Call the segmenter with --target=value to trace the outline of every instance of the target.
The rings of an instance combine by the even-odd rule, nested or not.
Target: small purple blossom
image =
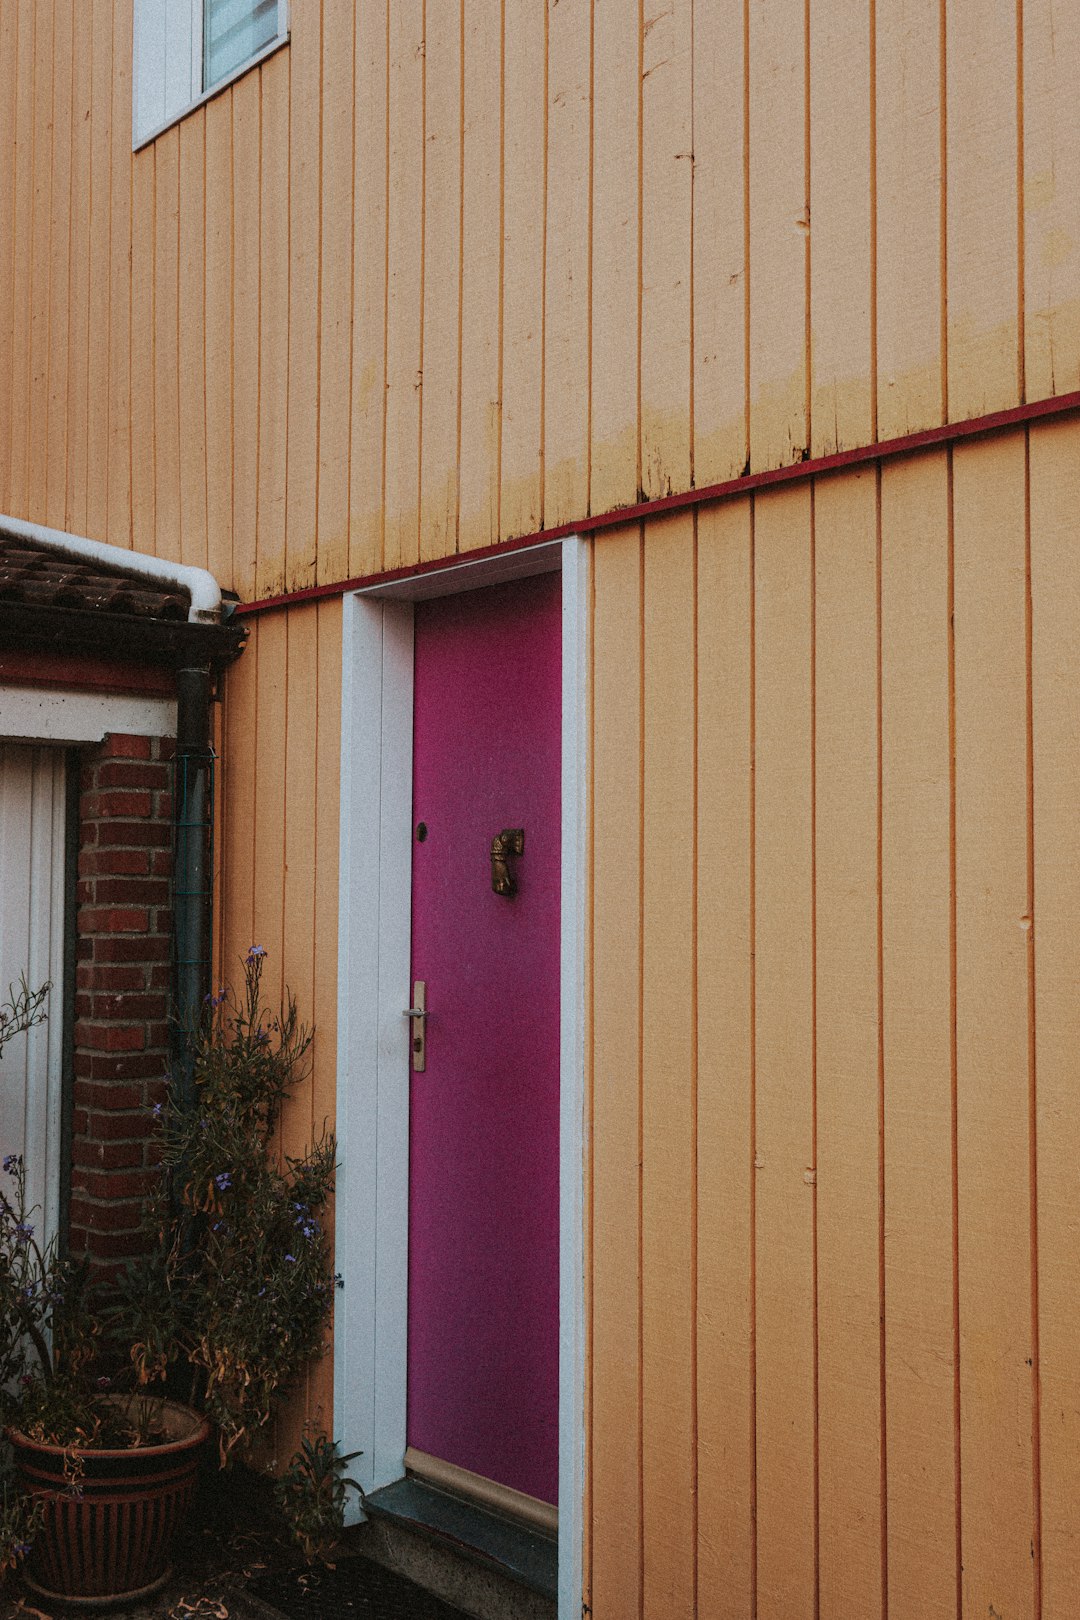
[[[163,1111],[163,1105],[160,1101],[154,1104],[152,1111],[154,1118],[160,1118]]]
[[[287,1253],[284,1257],[285,1261],[289,1263],[296,1263],[296,1257],[290,1253]]]
[[[266,950],[263,946],[253,944],[246,953],[245,962],[249,964],[253,964],[266,956]]]
[[[22,1162],[22,1158],[20,1154],[11,1153],[3,1157],[2,1165],[3,1171],[13,1176],[18,1175]]]
[[[204,998],[204,1005],[208,1006],[210,1009],[215,1010],[223,1004],[227,996],[227,991],[225,987],[221,985],[216,993],[208,992]]]
[[[253,1038],[256,1046],[265,1046],[269,1044],[270,1036],[268,1032],[260,1025],[256,1030]]]
[[[225,1191],[231,1186],[232,1180],[231,1172],[225,1171],[215,1176],[214,1179],[215,1184],[219,1191]]]
[[[16,1241],[19,1247],[25,1247],[33,1236],[34,1228],[32,1224],[26,1221],[22,1221],[17,1223],[15,1227]]]

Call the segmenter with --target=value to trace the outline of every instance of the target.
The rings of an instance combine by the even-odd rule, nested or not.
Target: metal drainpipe
[[[208,945],[212,877],[210,841],[211,793],[210,699],[211,691],[209,664],[181,667],[177,672],[175,911],[178,1049],[178,1080],[181,1099],[186,1106],[194,1101],[194,1034],[197,1030],[209,984],[210,963]]]

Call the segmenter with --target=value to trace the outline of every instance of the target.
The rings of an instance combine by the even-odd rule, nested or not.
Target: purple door
[[[408,1384],[408,1445],[546,1502],[556,1502],[558,1409],[558,1212],[561,635],[559,575],[546,576],[417,604],[415,622],[415,679],[412,976],[426,986],[426,1068],[411,1075]],[[492,839],[507,829],[523,829],[523,852],[506,863],[517,890],[511,896],[493,890]]]

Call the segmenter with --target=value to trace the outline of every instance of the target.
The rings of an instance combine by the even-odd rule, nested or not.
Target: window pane
[[[204,0],[204,89],[210,88],[256,54],[276,37],[278,24],[278,0]]]

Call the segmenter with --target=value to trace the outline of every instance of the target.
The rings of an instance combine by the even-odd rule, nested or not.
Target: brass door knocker
[[[510,865],[511,857],[522,856],[524,849],[524,829],[504,829],[493,838],[491,846],[491,881],[493,892],[506,897],[512,897],[517,889],[516,879]]]

